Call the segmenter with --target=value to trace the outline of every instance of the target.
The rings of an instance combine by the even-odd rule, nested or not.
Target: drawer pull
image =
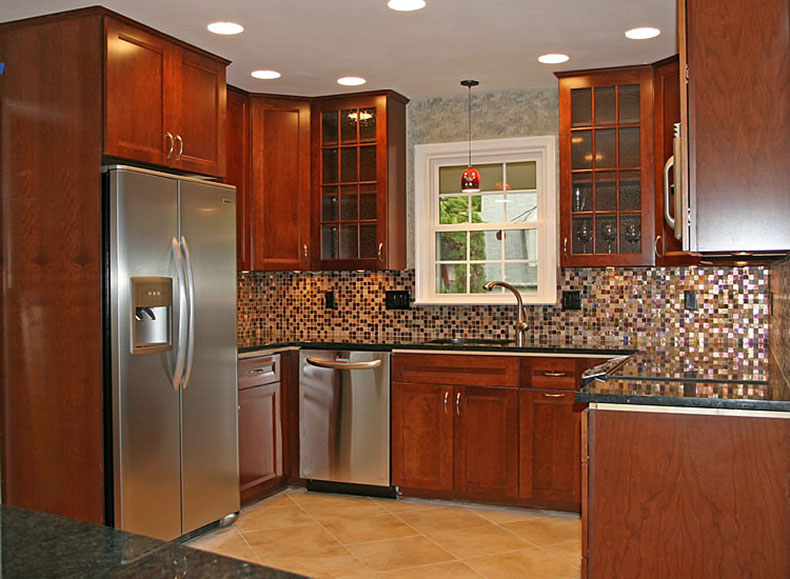
[[[265,367],[252,369],[247,372],[251,375],[273,374],[274,372],[274,365]]]
[[[567,373],[565,372],[549,371],[545,371],[544,370],[543,375],[549,377],[563,377],[567,375]]]
[[[563,393],[545,393],[544,391],[543,395],[544,397],[555,398],[561,398],[565,396],[565,394]]]

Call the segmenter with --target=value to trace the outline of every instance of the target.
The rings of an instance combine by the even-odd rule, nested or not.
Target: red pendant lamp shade
[[[468,167],[463,173],[461,179],[461,190],[465,193],[472,193],[480,191],[480,175],[478,171],[472,167],[471,156],[471,144],[472,140],[471,121],[471,88],[480,84],[475,80],[462,80],[461,85],[468,88],[468,140],[469,146],[468,151]]]

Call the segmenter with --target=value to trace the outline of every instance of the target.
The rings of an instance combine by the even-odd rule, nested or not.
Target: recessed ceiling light
[[[251,72],[251,76],[258,79],[270,80],[279,78],[282,76],[279,72],[272,70],[256,70]]]
[[[337,83],[344,86],[357,86],[365,84],[367,82],[364,78],[352,76],[348,76],[346,77],[342,77],[337,80]]]
[[[648,39],[656,37],[660,34],[660,30],[656,28],[650,27],[640,27],[638,28],[634,28],[626,31],[625,36],[630,39]]]
[[[550,54],[545,54],[538,57],[538,62],[546,64],[558,64],[566,62],[569,60],[569,56],[565,54],[557,53],[548,53]]]
[[[389,0],[387,4],[390,9],[397,11],[413,11],[421,9],[425,7],[426,3],[424,0]]]
[[[244,27],[237,23],[220,21],[221,22],[216,22],[210,23],[207,27],[210,32],[221,35],[234,35],[239,34],[244,31]]]

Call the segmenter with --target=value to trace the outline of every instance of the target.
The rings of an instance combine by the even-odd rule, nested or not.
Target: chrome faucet
[[[516,338],[516,343],[518,347],[524,347],[524,335],[528,328],[526,320],[526,312],[523,305],[523,301],[520,292],[512,284],[499,280],[487,282],[482,288],[487,291],[492,291],[494,287],[502,287],[513,293],[517,302]]]

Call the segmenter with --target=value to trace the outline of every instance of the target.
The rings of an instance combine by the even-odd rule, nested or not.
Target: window
[[[513,303],[513,296],[501,287],[487,293],[482,287],[487,281],[504,280],[518,288],[525,303],[556,304],[557,263],[556,140],[554,136],[537,137],[477,141],[473,143],[473,165],[481,174],[481,189],[479,193],[464,194],[460,191],[461,173],[466,167],[468,143],[464,142],[421,145],[415,146],[416,237],[416,302],[423,304],[480,304]]]

